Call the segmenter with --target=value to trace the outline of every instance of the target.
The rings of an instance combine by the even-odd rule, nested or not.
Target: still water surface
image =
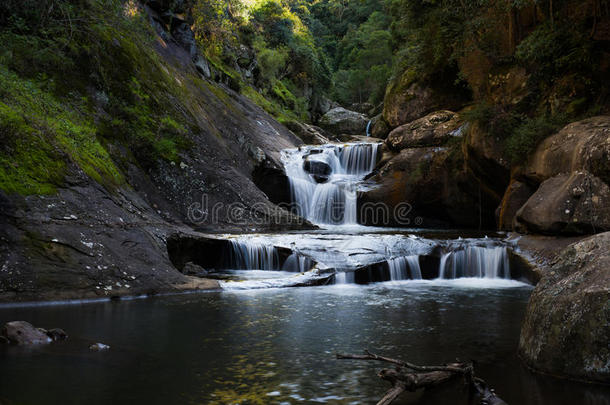
[[[475,359],[477,374],[493,386],[501,397],[511,404],[610,404],[610,392],[605,388],[563,381],[532,374],[521,366],[516,356],[520,324],[531,287],[509,280],[460,279],[451,281],[415,281],[382,283],[365,286],[351,285],[221,292],[160,297],[127,301],[14,308],[0,308],[0,322],[26,320],[39,327],[63,327],[71,337],[67,341],[36,348],[0,347],[0,404],[121,404],[125,403],[172,404],[258,404],[362,404],[375,403],[389,387],[375,376],[383,364],[334,359],[335,352],[360,352],[364,349],[422,364],[435,364],[461,359]],[[434,393],[417,393],[405,395],[400,403],[437,404],[466,403],[460,386]],[[88,344],[99,341],[112,346],[108,352],[89,352]]]

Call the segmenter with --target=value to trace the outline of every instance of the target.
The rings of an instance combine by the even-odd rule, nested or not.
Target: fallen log
[[[477,397],[481,405],[507,405],[484,381],[474,375],[474,368],[472,363],[465,363],[459,362],[436,366],[424,366],[418,365],[398,359],[389,358],[366,351],[364,355],[350,354],[336,354],[337,359],[366,360],[374,360],[394,364],[395,368],[381,370],[378,375],[381,379],[389,382],[392,386],[377,403],[377,405],[389,405],[401,394],[406,391],[413,392],[419,389],[427,389],[437,386],[455,378],[462,377]]]

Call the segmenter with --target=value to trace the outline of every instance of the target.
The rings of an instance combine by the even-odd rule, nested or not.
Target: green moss
[[[108,154],[98,141],[91,123],[77,109],[83,106],[62,104],[47,92],[41,89],[38,83],[30,80],[24,80],[0,65],[0,91],[3,101],[0,105],[0,129],[4,145],[0,152],[0,188],[9,193],[32,194],[52,193],[62,181],[66,166],[65,159],[70,159],[76,163],[90,176],[101,183],[109,186],[119,184],[124,180]]]

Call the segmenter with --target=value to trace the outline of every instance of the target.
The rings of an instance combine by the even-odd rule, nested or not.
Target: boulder
[[[524,175],[535,181],[540,182],[561,173],[568,173],[578,170],[586,170],[606,183],[610,185],[610,116],[598,116],[569,124],[556,134],[544,140],[537,148],[535,152],[530,158],[524,170]]]
[[[610,382],[610,350],[608,344],[610,333],[610,255],[610,231],[584,239],[571,245],[563,251],[546,271],[530,297],[520,336],[519,353],[524,362],[534,370],[558,376],[594,382]]]
[[[328,136],[322,128],[316,126],[298,122],[296,121],[289,121],[284,124],[289,129],[302,140],[305,144],[312,145],[319,145],[331,142]]]
[[[514,225],[513,224],[517,211],[523,206],[534,192],[535,190],[527,184],[513,179],[506,190],[501,203],[498,209],[498,216],[497,221],[499,230],[513,230]]]
[[[519,232],[529,232],[547,234],[584,234],[610,230],[610,187],[598,178],[585,171],[579,171],[568,174],[562,174],[551,178],[543,182],[538,189],[517,212],[515,227]]]
[[[461,125],[458,115],[450,111],[443,110],[435,112],[407,124],[401,125],[390,132],[386,140],[386,143],[390,149],[397,151],[406,148],[425,146],[437,146],[443,144],[454,135],[461,135],[459,129]]]
[[[370,131],[370,135],[376,138],[385,139],[388,135],[391,129],[387,122],[383,118],[382,113],[372,118],[371,122]]]
[[[311,175],[314,180],[318,183],[323,183],[328,181],[329,177],[332,172],[331,166],[326,162],[322,160],[317,159],[315,155],[310,155],[305,158],[303,165],[303,169]]]
[[[369,120],[365,115],[357,112],[348,110],[342,107],[337,107],[332,109],[322,116],[318,124],[324,129],[335,134],[343,134],[364,135],[365,133],[367,124]]]
[[[182,270],[183,273],[188,275],[201,276],[199,277],[208,275],[208,271],[202,267],[192,262],[187,262],[184,266]]]
[[[458,146],[451,148],[428,147],[403,149],[399,154],[395,155],[367,180],[376,184],[368,190],[359,193],[359,223],[380,226],[388,225],[395,226],[446,227],[450,226],[467,227],[495,227],[494,213],[499,201],[490,199],[488,194],[479,189],[479,183],[471,174],[463,169],[463,160]],[[387,212],[388,220],[381,217],[380,210]],[[384,153],[383,162],[387,159]]]
[[[90,344],[89,349],[92,351],[102,351],[109,350],[110,348],[110,346],[102,343],[95,343],[91,345]]]
[[[407,69],[402,75],[398,76],[389,83],[386,89],[384,100],[383,116],[386,122],[393,128],[415,120],[427,114],[439,109],[459,110],[464,104],[469,95],[462,94],[464,89],[454,88],[443,88],[434,83],[425,83],[417,81],[418,76],[412,69]]]
[[[59,328],[54,328],[46,331],[46,335],[53,341],[65,340],[69,337],[68,336],[64,330]]]
[[[52,340],[46,333],[38,329],[29,323],[24,321],[13,321],[5,324],[0,332],[0,335],[4,336],[11,344],[22,345],[46,344],[51,342]]]

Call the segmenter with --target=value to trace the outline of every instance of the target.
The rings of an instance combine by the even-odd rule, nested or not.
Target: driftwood
[[[439,385],[455,378],[462,377],[478,397],[480,404],[493,405],[506,405],[482,379],[475,377],[473,364],[460,362],[437,366],[422,366],[396,359],[381,356],[365,351],[364,355],[348,354],[336,354],[337,359],[368,360],[375,360],[393,364],[397,367],[393,369],[384,369],[379,372],[378,376],[382,379],[389,382],[392,386],[376,405],[387,405],[391,403],[401,394],[406,391],[412,392],[421,389],[427,389]]]

